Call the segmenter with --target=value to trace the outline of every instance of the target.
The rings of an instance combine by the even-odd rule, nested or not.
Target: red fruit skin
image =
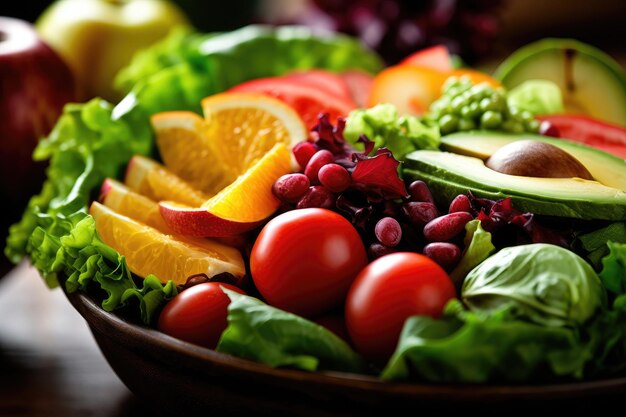
[[[278,308],[306,317],[315,317],[341,306],[353,280],[367,263],[366,251],[358,232],[347,220],[338,214],[328,210],[316,208],[309,208],[287,212],[272,219],[262,230],[257,239],[251,252],[250,263],[251,276],[257,288],[268,303]]]
[[[75,84],[73,76],[68,66],[52,49],[40,40],[34,28],[28,23],[17,19],[1,17],[0,22],[0,112],[2,119],[0,126],[0,198],[5,208],[0,226],[0,237],[3,243],[7,225],[17,220],[30,196],[39,191],[44,177],[45,164],[32,162],[32,153],[40,138],[45,137],[54,125],[65,104],[75,99]]]
[[[416,253],[398,252],[378,258],[361,271],[353,283],[347,296],[345,308],[346,324],[352,341],[358,352],[371,360],[383,363],[389,358],[395,349],[403,326],[407,318],[416,315],[424,315],[436,318],[440,317],[447,302],[457,296],[453,283],[445,271],[433,261],[425,256]]]
[[[184,236],[199,237],[224,238],[236,236],[253,229],[261,225],[265,219],[255,222],[238,222],[222,218],[215,215],[204,208],[189,208],[172,205],[162,201],[159,205],[160,212],[167,225],[175,232]]]
[[[227,308],[230,303],[229,297],[222,291],[221,286],[244,295],[242,290],[229,284],[214,282],[209,282],[193,286],[181,292],[165,306],[159,317],[158,328],[162,332],[179,339],[212,349],[216,347],[222,332],[227,328]]]
[[[424,236],[428,241],[435,242],[441,241],[444,242],[453,238],[462,232],[469,221],[473,220],[473,216],[467,212],[460,211],[448,214],[437,218],[431,221],[424,226]]]

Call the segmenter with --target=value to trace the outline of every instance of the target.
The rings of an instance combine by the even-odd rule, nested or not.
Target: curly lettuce
[[[347,120],[343,134],[345,139],[358,148],[363,146],[358,142],[362,134],[374,142],[374,150],[384,147],[390,150],[398,160],[403,160],[408,153],[417,150],[439,150],[440,134],[438,126],[426,120],[411,116],[400,116],[393,104],[380,104],[368,109],[358,109],[351,112]]]

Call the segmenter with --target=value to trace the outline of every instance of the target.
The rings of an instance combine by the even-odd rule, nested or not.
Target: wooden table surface
[[[49,290],[34,269],[26,264],[22,264],[0,280],[0,416],[5,417],[116,417],[149,415],[155,417],[159,415],[143,406],[115,375],[100,352],[85,322],[69,303],[60,289]]]

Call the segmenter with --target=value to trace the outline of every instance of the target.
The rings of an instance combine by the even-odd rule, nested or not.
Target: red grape
[[[388,247],[393,247],[397,246],[400,242],[402,238],[402,229],[398,221],[391,217],[385,217],[378,221],[375,227],[375,234],[378,240],[384,245]]]
[[[308,191],[310,184],[308,177],[303,174],[295,173],[297,174],[287,174],[282,176],[273,184],[272,191],[275,196],[280,200],[289,203],[297,203],[303,195]]]
[[[315,185],[319,184],[319,180],[318,175],[320,169],[325,165],[334,162],[334,156],[330,151],[326,150],[320,150],[311,157],[305,168],[304,173],[309,179],[311,184]]]
[[[348,171],[343,167],[334,163],[330,163],[321,167],[318,173],[318,178],[322,185],[323,185],[333,192],[341,192],[347,189],[351,183],[351,177]]]

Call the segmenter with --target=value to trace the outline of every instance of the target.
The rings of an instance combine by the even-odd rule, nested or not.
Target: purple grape
[[[302,198],[298,201],[296,209],[311,208],[323,208],[330,209],[334,207],[336,199],[334,195],[327,188],[323,186],[311,186],[307,191]]]
[[[307,176],[303,174],[295,173],[297,174],[289,174],[281,176],[273,185],[272,190],[273,194],[280,200],[287,203],[297,203],[302,197],[309,190],[310,182]]]
[[[461,251],[458,246],[452,243],[444,242],[433,242],[435,243],[430,243],[423,248],[423,254],[437,263],[445,269],[450,269],[457,265],[461,256]]]
[[[304,174],[309,178],[311,184],[315,185],[319,184],[319,180],[318,175],[320,169],[325,165],[333,162],[334,158],[333,154],[327,150],[320,150],[311,157],[304,170]]]
[[[334,163],[330,163],[321,167],[318,173],[318,178],[322,185],[323,185],[333,192],[339,193],[347,189],[350,185],[352,181],[350,174],[345,168]]]
[[[312,157],[318,150],[313,143],[304,141],[299,143],[295,145],[292,151],[296,160],[302,169],[304,169]]]
[[[473,216],[469,213],[465,212],[455,212],[437,218],[431,221],[424,226],[424,236],[428,241],[441,242],[447,241],[455,237],[463,231],[465,226],[469,221],[473,220]]]
[[[409,193],[411,197],[411,201],[420,202],[425,202],[434,203],[434,200],[430,191],[427,185],[424,181],[418,180],[412,182],[409,186]]]
[[[402,238],[402,229],[398,221],[391,217],[385,217],[379,220],[375,226],[375,235],[379,242],[384,245],[388,247],[393,247],[397,246],[400,242]]]
[[[449,207],[449,213],[460,212],[466,212],[471,213],[471,203],[469,199],[466,195],[461,194],[454,198]]]
[[[429,202],[410,202],[403,204],[402,209],[409,221],[414,227],[422,228],[429,222],[438,217],[439,213],[435,205]]]
[[[388,247],[380,243],[373,243],[369,246],[368,250],[368,254],[371,260],[376,259],[391,253],[395,252],[394,248]]]

